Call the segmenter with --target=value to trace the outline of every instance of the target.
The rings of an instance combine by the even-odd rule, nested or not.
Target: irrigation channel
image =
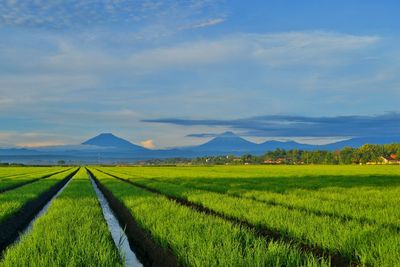
[[[129,244],[128,239],[124,231],[119,224],[117,219],[109,206],[108,202],[103,194],[99,189],[97,185],[94,181],[90,173],[88,172],[92,185],[93,186],[102,209],[103,214],[114,242],[118,249],[121,255],[125,262],[125,266],[139,267],[143,266],[139,261],[134,253],[131,249]]]
[[[101,184],[89,169],[86,169],[91,177],[108,202],[111,209],[120,223],[120,225],[125,225],[125,232],[128,238],[129,243],[144,266],[155,267],[174,267],[179,266],[176,256],[170,249],[162,247],[156,243],[148,232],[144,231],[142,227],[136,222],[128,208],[109,191],[105,186]]]
[[[131,267],[141,267],[143,266],[137,258],[135,254],[132,250],[129,244],[128,239],[125,233],[111,209],[108,202],[103,194],[99,189],[97,185],[94,181],[90,173],[88,171],[88,175],[94,189],[100,205],[101,206],[103,215],[107,224],[113,240],[126,266]],[[52,203],[64,190],[69,184],[72,180],[73,176],[77,173],[78,169],[69,176],[67,181],[50,199],[36,214],[33,218],[27,225],[20,233],[11,244],[15,244],[19,242],[23,236],[29,233],[32,229],[35,222],[46,213]]]

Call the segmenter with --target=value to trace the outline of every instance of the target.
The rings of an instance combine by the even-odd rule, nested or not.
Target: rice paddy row
[[[66,188],[52,203],[48,211],[34,223],[31,231],[23,236],[19,242],[7,249],[2,260],[0,266],[118,266],[123,266],[122,260],[112,240],[103,217],[96,195],[84,168],[81,168]]]
[[[126,230],[132,249],[137,251],[145,266],[353,266],[400,266],[400,213],[397,207],[400,197],[400,172],[396,166],[344,166],[257,166],[223,167],[88,167],[90,171],[116,213],[122,227],[127,226]],[[50,204],[49,208],[20,240],[7,248],[0,261],[1,266],[124,266],[124,261],[112,240],[92,185],[84,168],[76,169],[57,168],[31,169],[32,175],[18,170],[7,178],[1,179],[4,169],[0,168],[0,188],[3,182],[34,179],[31,183],[0,193],[0,229],[23,210],[46,194],[54,195],[61,182],[75,174],[65,190]],[[136,227],[136,237],[132,233],[131,225]],[[49,178],[39,178],[53,173]],[[137,247],[139,241],[145,245]]]
[[[222,179],[215,180],[206,178],[200,179],[194,179],[152,178],[142,177],[142,179],[134,173],[135,180],[145,183],[151,183],[156,181],[170,183],[196,189],[226,194],[232,196],[251,199],[273,205],[282,206],[289,209],[295,209],[319,215],[338,218],[345,221],[350,220],[356,220],[362,223],[379,224],[380,226],[400,230],[400,209],[397,209],[400,192],[400,187],[388,187],[381,188],[364,186],[362,191],[358,187],[354,188],[331,187],[314,190],[301,188],[290,190],[290,193],[285,191],[276,190],[275,181],[270,178],[263,181],[248,178],[244,179],[235,178],[230,181],[221,182]],[[377,179],[384,180],[389,184],[396,179],[396,176],[383,177],[371,176],[354,178],[359,180],[363,179],[367,184],[369,180]],[[294,179],[284,178],[280,178],[280,184],[286,185],[286,189],[291,187],[290,183],[296,182],[302,186],[306,178],[298,178]],[[338,177],[322,177],[318,176],[320,184],[322,180],[326,184],[335,179],[338,185]],[[130,176],[132,179],[131,172],[118,169],[118,173]],[[104,169],[114,174],[116,169]],[[308,177],[308,183],[314,179],[312,177]]]
[[[36,182],[14,189],[0,194],[0,223],[5,220],[13,214],[17,212],[22,207],[27,203],[39,197],[43,193],[50,189],[53,186],[58,183],[76,170],[76,168],[68,171],[56,174],[45,179],[40,180]]]
[[[54,166],[56,167],[0,167],[0,181],[4,179],[16,177],[26,175],[31,175],[37,173],[49,171],[54,170],[55,172],[58,170],[64,168],[62,167]]]
[[[0,193],[4,192],[8,190],[16,188],[23,185],[37,181],[41,179],[49,177],[56,174],[61,173],[68,170],[70,168],[56,168],[58,169],[53,168],[49,169],[41,170],[40,172],[36,172],[25,174],[20,174],[16,176],[4,178],[0,181]]]
[[[170,248],[177,257],[180,264],[186,266],[328,266],[328,261],[315,257],[310,253],[303,252],[295,246],[282,242],[268,241],[258,237],[250,230],[240,227],[220,218],[202,213],[176,203],[163,196],[152,193],[135,186],[129,185],[95,169],[90,169],[99,182],[112,192],[130,211],[133,217],[145,231],[149,232],[159,245],[165,248]]]
[[[217,190],[212,190],[212,185],[208,185],[206,190],[199,189],[200,185],[196,188],[196,182],[188,178],[172,183],[173,178],[165,179],[160,178],[152,179],[141,177],[138,173],[147,171],[147,168],[132,168],[121,171],[121,169],[104,168],[103,170],[111,172],[118,177],[123,178],[156,190],[166,195],[180,198],[207,208],[224,215],[238,219],[251,224],[259,228],[265,228],[291,238],[296,242],[305,243],[334,253],[338,252],[349,260],[363,265],[374,266],[396,266],[400,260],[400,236],[397,230],[377,224],[366,224],[356,220],[338,218],[309,212],[306,209],[324,211],[321,207],[325,207],[329,210],[329,205],[324,206],[318,198],[310,198],[308,202],[294,194],[289,194],[288,202],[282,194],[280,201],[293,206],[293,201],[299,201],[304,209],[289,208],[282,205],[273,205],[260,201],[271,194],[275,196],[279,194],[267,190],[261,186],[257,188],[258,184],[248,180],[253,190],[246,191],[246,187],[240,192],[245,198],[215,192],[221,189],[224,179],[218,178]],[[399,195],[392,193],[393,199],[388,200],[388,208],[383,209],[383,213],[375,206],[373,200],[370,206],[365,203],[372,200],[366,198],[358,213],[354,205],[348,205],[340,199],[336,204],[333,196],[327,198],[336,209],[336,212],[340,212],[340,206],[346,214],[351,214],[355,217],[362,218],[367,214],[375,221],[394,224],[398,223],[398,209],[391,204],[399,201]],[[326,189],[322,196],[329,196],[330,192]],[[395,175],[386,179],[397,181]],[[237,177],[230,180],[242,183]],[[228,181],[226,187],[223,191],[227,193],[229,185]],[[393,191],[399,191],[399,187],[393,186]],[[342,195],[333,188],[334,194]],[[208,181],[207,176],[200,181]],[[358,190],[362,196],[364,190]],[[365,188],[366,194],[371,193]],[[248,197],[248,192],[254,194]],[[263,182],[268,183],[267,177]],[[323,183],[324,179],[318,182]]]

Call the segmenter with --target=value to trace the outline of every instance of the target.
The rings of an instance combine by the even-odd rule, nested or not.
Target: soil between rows
[[[69,169],[65,170],[63,170],[46,175],[39,178],[34,179],[24,182],[11,186],[6,188],[0,189],[0,193],[2,193],[18,188],[23,186],[29,184],[36,182],[43,179],[48,178],[54,175],[71,170]]]
[[[155,189],[137,183],[97,169],[98,171],[111,176],[117,179],[143,189],[149,192],[164,196],[169,199],[181,205],[186,206],[202,213],[221,218],[241,227],[245,227],[253,231],[257,235],[267,240],[279,241],[283,241],[287,243],[293,244],[303,251],[311,253],[316,256],[330,259],[331,266],[343,267],[346,266],[357,266],[361,264],[358,261],[349,259],[342,255],[319,247],[310,245],[287,235],[276,230],[254,225],[251,223],[213,210],[185,199],[165,194]]]
[[[22,208],[17,212],[4,221],[0,223],[0,258],[1,258],[6,248],[16,240],[21,232],[28,226],[32,219],[34,219],[36,215],[67,182],[77,173],[78,169],[70,174],[68,176],[35,199],[24,204]]]
[[[149,267],[173,267],[178,266],[178,261],[176,257],[169,248],[167,249],[160,246],[153,240],[150,234],[140,227],[133,217],[128,208],[119,200],[103,185],[102,185],[89,169],[89,173],[102,193],[103,193],[109,204],[109,205],[117,218],[121,226],[125,231],[130,245],[142,264]]]

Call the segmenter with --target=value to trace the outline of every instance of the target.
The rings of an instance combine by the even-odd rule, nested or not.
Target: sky
[[[161,148],[199,144],[227,130],[257,142],[274,139],[301,141],[311,143],[325,143],[357,136],[399,135],[400,115],[400,21],[398,17],[400,5],[399,1],[347,0],[275,0],[230,1],[224,0],[150,1],[146,0],[58,1],[36,0],[32,1],[4,0],[0,2],[0,146],[33,146],[77,144],[102,132],[110,132],[148,148]]]

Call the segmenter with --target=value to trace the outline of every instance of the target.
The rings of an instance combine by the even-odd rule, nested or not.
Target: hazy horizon
[[[400,111],[398,104],[400,97],[400,53],[398,49],[400,37],[399,3],[395,1],[334,1],[322,3],[318,1],[213,1],[209,0],[189,1],[86,1],[52,2],[41,0],[30,2],[9,0],[0,3],[0,146],[19,146],[28,147],[73,144],[78,144],[102,132],[111,132],[136,144],[151,148],[166,148],[201,144],[224,131],[232,131],[248,140],[259,143],[268,140],[293,140],[305,143],[320,144],[361,136],[400,136]]]
[[[49,144],[41,145],[43,144],[13,145],[8,145],[0,146],[0,148],[37,148],[53,147],[72,146],[79,146],[89,139],[93,138],[99,135],[106,134],[111,134],[115,136],[123,139],[132,143],[143,147],[149,149],[168,149],[181,148],[195,146],[200,145],[206,143],[219,136],[225,133],[216,134],[213,136],[198,138],[198,142],[192,145],[186,146],[157,147],[155,147],[153,143],[147,141],[136,143],[128,137],[124,137],[111,132],[109,133],[99,133],[98,135],[86,137],[86,139],[82,139],[81,142],[75,143],[61,143]],[[234,133],[235,135],[253,143],[257,144],[261,144],[268,141],[278,141],[282,142],[293,141],[303,144],[320,145],[330,144],[335,142],[347,140],[351,139],[351,137],[344,138],[332,137],[323,137],[319,138],[315,137],[303,138],[293,138],[275,137],[261,138],[242,136],[238,134]]]

